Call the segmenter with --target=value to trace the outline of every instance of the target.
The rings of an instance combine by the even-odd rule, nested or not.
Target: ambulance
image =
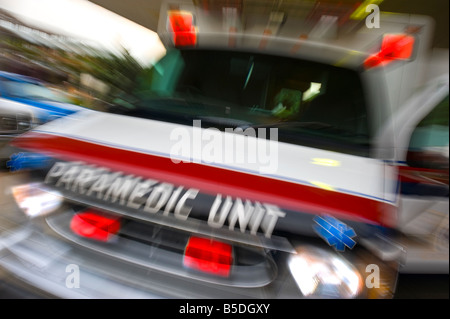
[[[18,152],[9,162],[10,169],[27,173],[27,182],[13,187],[10,192],[28,221],[2,241],[0,265],[12,278],[59,298],[393,298],[399,271],[448,272],[448,74],[424,84],[422,74],[429,20],[425,17],[382,16],[379,28],[369,29],[363,21],[321,12],[317,6],[310,8],[308,18],[302,22],[286,12],[257,10],[243,14],[247,8],[240,6],[206,6],[191,2],[162,3],[158,34],[168,51],[141,80],[133,101],[110,113],[88,110],[48,123],[13,140]]]

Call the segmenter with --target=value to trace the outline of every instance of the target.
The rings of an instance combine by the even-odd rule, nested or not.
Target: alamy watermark
[[[194,120],[192,130],[184,127],[178,127],[173,130],[170,135],[170,141],[175,143],[171,144],[170,155],[172,162],[177,163],[217,163],[225,165],[230,164],[255,164],[260,173],[266,174],[275,173],[278,167],[278,128],[258,128],[248,127],[244,129],[240,127],[224,129],[225,133],[216,128],[201,128],[201,120]]]
[[[373,288],[380,288],[380,269],[378,265],[374,264],[370,264],[366,266],[365,273],[369,273],[366,277],[365,283],[366,287],[370,289]]]
[[[366,17],[365,21],[366,27],[370,29],[373,28],[380,28],[380,10],[378,5],[374,4],[370,4],[366,6],[365,11],[371,13]]]
[[[66,276],[65,286],[70,289],[76,288],[80,288],[80,270],[78,265],[74,264],[68,264],[65,269],[66,273],[70,273]]]

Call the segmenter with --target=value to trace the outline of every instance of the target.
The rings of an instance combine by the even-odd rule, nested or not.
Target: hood
[[[136,176],[187,188],[193,188],[200,192],[214,196],[220,194],[222,198],[229,197],[271,204],[286,210],[293,210],[312,215],[328,214],[349,220],[361,221],[374,224],[381,224],[384,212],[393,212],[394,202],[385,194],[384,183],[384,163],[374,159],[360,157],[268,140],[264,140],[264,144],[256,144],[257,151],[264,147],[274,153],[273,162],[232,161],[227,161],[226,155],[213,162],[205,155],[211,146],[201,134],[203,129],[157,121],[99,112],[89,111],[76,114],[44,125],[16,139],[14,145],[23,149],[46,154],[57,160],[68,162],[79,162],[113,172],[120,172],[125,176]],[[247,137],[235,133],[213,132],[216,138],[233,138],[236,145]],[[191,144],[191,154],[180,152],[180,146]],[[221,144],[225,155],[232,151]]]

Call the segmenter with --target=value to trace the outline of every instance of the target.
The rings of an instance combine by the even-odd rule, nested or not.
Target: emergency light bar
[[[367,69],[380,66],[385,66],[390,63],[396,60],[407,60],[411,58],[413,52],[415,40],[413,36],[405,34],[386,34],[383,38],[380,51],[376,53],[369,56],[364,62],[364,67]]]

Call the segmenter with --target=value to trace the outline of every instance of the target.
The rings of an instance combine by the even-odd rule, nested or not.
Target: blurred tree
[[[93,103],[110,104],[122,101],[124,105],[135,102],[135,92],[140,83],[140,79],[151,67],[144,67],[133,57],[127,49],[122,48],[117,53],[96,48],[88,44],[68,41],[58,46],[42,43],[38,41],[12,33],[8,33],[0,27],[0,34],[5,35],[0,38],[1,53],[0,58],[0,68],[12,72],[34,76],[61,88],[73,96],[75,103],[90,107],[94,105],[84,105]],[[81,85],[82,75],[88,75],[108,86],[108,90],[96,90],[92,87]]]
[[[146,71],[149,67],[142,66],[129,52],[129,51],[123,48],[121,52],[117,54],[110,52],[98,52],[94,55],[85,57],[86,69],[85,71],[109,86],[109,92],[107,97],[105,97],[109,102],[113,102],[119,98],[131,102],[135,100],[134,94],[139,83],[139,79]]]

